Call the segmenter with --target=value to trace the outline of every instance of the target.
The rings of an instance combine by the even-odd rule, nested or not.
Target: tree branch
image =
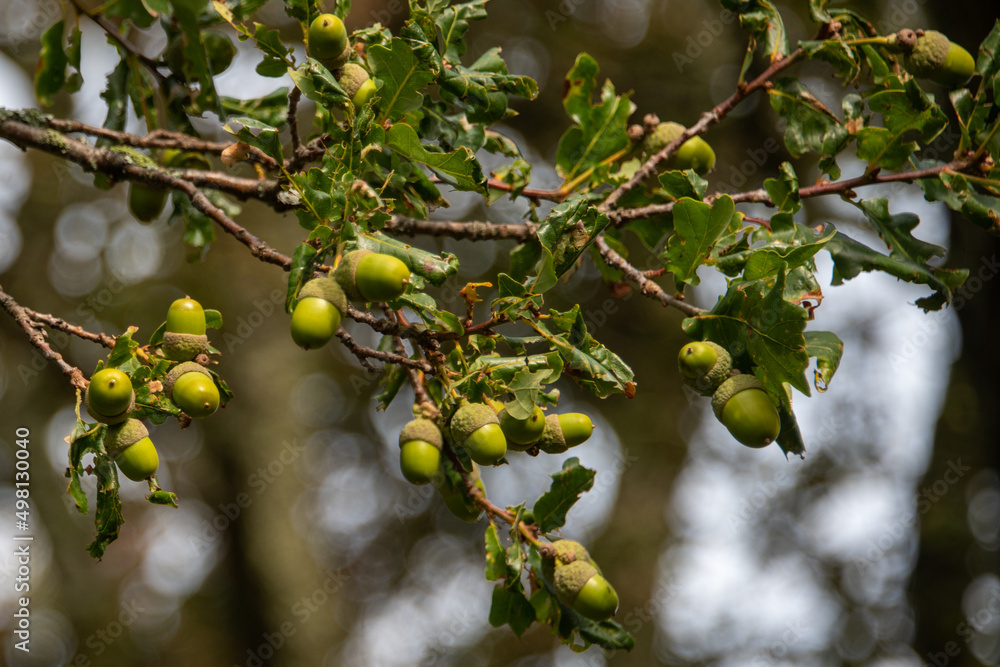
[[[106,128],[93,126],[74,120],[59,119],[49,116],[43,116],[43,122],[50,127],[64,133],[80,133],[103,138],[120,145],[125,145],[137,148],[171,148],[187,151],[194,151],[202,153],[219,154],[236,142],[215,142],[204,140],[184,133],[159,129],[153,130],[142,136]],[[275,160],[256,147],[247,146],[247,151],[250,155],[250,161],[256,162],[269,169],[275,169],[279,166]]]
[[[22,307],[25,314],[32,320],[43,324],[51,328],[65,332],[85,340],[99,344],[109,349],[113,349],[116,341],[114,337],[101,333],[95,333],[88,331],[77,325],[72,324],[61,318],[56,317],[50,314],[40,313],[31,309],[26,307]]]
[[[824,182],[800,188],[799,197],[803,199],[833,194],[842,195],[852,195],[854,189],[860,187],[898,182],[911,183],[922,179],[938,177],[944,171],[963,172],[976,164],[970,160],[955,160],[949,163],[923,169],[882,175],[878,169],[864,175],[842,181]],[[675,201],[626,209],[616,209],[607,213],[617,228],[632,220],[651,217],[655,215],[668,214],[672,211]],[[773,202],[764,188],[730,195],[735,203],[759,203],[773,208]],[[717,192],[706,197],[704,201],[710,203],[727,193]]]
[[[622,271],[628,279],[637,284],[642,294],[658,301],[664,306],[676,308],[689,317],[696,316],[705,311],[668,294],[657,284],[648,278],[644,273],[633,266],[609,246],[603,236],[601,235],[596,238],[595,243],[601,255],[609,265]]]
[[[603,212],[607,212],[616,207],[618,201],[628,192],[635,188],[647,178],[655,174],[657,165],[675,152],[685,141],[694,136],[702,134],[710,127],[719,122],[740,102],[754,92],[767,86],[773,76],[799,59],[805,53],[800,47],[788,56],[771,64],[768,68],[750,83],[742,85],[728,98],[709,111],[702,114],[699,120],[657,153],[651,156],[636,172],[630,179],[611,192],[598,208]]]
[[[423,235],[440,236],[477,241],[487,240],[508,239],[523,242],[533,239],[538,227],[536,223],[509,224],[473,221],[456,222],[452,221],[434,221],[420,220],[395,214],[382,230],[390,233],[410,236]]]
[[[23,330],[31,343],[48,359],[54,362],[64,374],[70,378],[71,384],[81,390],[85,390],[89,383],[81,370],[67,363],[59,352],[52,349],[41,330],[39,325],[35,324],[25,308],[19,305],[13,297],[4,291],[0,284],[0,304]]]
[[[425,361],[412,359],[405,355],[405,351],[398,354],[369,348],[360,345],[341,327],[336,334],[352,354],[358,358],[362,366],[371,371],[376,372],[380,370],[371,364],[367,359],[376,359],[383,362],[397,364],[428,373],[433,374],[435,370],[432,365]]]

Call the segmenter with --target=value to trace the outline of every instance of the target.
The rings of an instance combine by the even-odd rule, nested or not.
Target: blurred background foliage
[[[816,326],[838,332],[847,345],[844,362],[828,393],[796,402],[808,449],[806,459],[786,462],[777,448],[745,451],[712,419],[704,401],[683,394],[674,367],[682,317],[633,294],[616,299],[588,265],[552,295],[555,309],[581,302],[595,336],[637,370],[638,396],[600,402],[564,383],[560,408],[593,414],[599,431],[578,455],[599,473],[595,488],[573,511],[564,534],[586,543],[622,597],[618,619],[638,640],[631,654],[572,653],[538,625],[520,639],[487,623],[491,585],[483,579],[482,528],[455,520],[431,490],[409,486],[398,472],[396,433],[410,412],[406,394],[384,415],[373,408],[378,385],[340,345],[305,354],[291,343],[282,307],[285,276],[221,237],[204,257],[191,257],[174,225],[138,226],[127,213],[124,186],[100,193],[81,170],[0,145],[0,284],[23,304],[114,335],[135,324],[143,342],[162,320],[169,301],[186,293],[223,312],[226,327],[212,338],[223,354],[219,370],[237,395],[224,411],[183,431],[171,422],[155,430],[164,487],[179,493],[180,510],[145,503],[143,486],[124,484],[126,526],[101,563],[86,554],[94,519],[77,514],[64,490],[65,437],[73,424],[73,394],[67,380],[42,360],[8,318],[0,318],[0,516],[13,517],[13,442],[15,427],[31,428],[34,547],[32,566],[32,654],[12,648],[15,563],[7,548],[0,557],[0,624],[8,665],[653,665],[992,665],[1000,663],[1000,512],[998,392],[1000,309],[996,240],[923,201],[915,188],[888,190],[895,210],[921,214],[920,238],[952,247],[948,265],[971,267],[974,278],[960,307],[927,316],[910,305],[919,293],[886,277],[864,276],[841,288],[827,288]],[[534,76],[542,93],[504,126],[533,164],[537,187],[558,185],[551,161],[568,122],[561,105],[562,79],[581,49],[593,55],[619,91],[633,90],[638,111],[687,124],[730,94],[747,40],[709,0],[493,0],[488,20],[471,28],[469,59],[499,44],[512,72]],[[774,114],[758,95],[707,135],[719,157],[712,190],[758,187],[787,158]],[[12,0],[0,6],[0,104],[9,108],[35,106],[30,83],[42,31],[63,13],[56,0]],[[885,34],[903,27],[935,27],[973,52],[1000,13],[992,2],[895,0],[851,3]],[[118,60],[97,27],[84,22],[83,88],[74,98],[61,93],[49,113],[101,124],[103,78]],[[542,456],[485,474],[489,496],[498,504],[534,501],[563,457]],[[459,255],[462,271],[438,297],[461,308],[457,288],[503,268],[512,245],[419,240]],[[303,236],[294,219],[249,202],[239,221],[288,254]],[[250,74],[259,57],[243,43],[240,57],[218,81],[223,93],[248,98],[274,89]],[[476,199],[457,194],[440,218],[514,221],[525,212],[521,203],[501,202],[487,210]],[[404,3],[354,0],[349,30],[379,21],[398,29],[406,17]],[[833,221],[853,235],[868,233],[850,210],[830,201],[812,201],[803,218]],[[54,347],[88,374],[104,352],[94,345],[53,336]],[[824,102],[843,91],[820,64],[794,70]],[[812,37],[804,2],[780,5],[792,40]],[[293,41],[302,35],[275,2],[257,16]],[[725,285],[705,275],[690,298],[709,306]],[[130,36],[152,56],[163,46],[156,28]],[[209,137],[223,137],[214,116],[198,125]],[[361,343],[377,342],[366,329],[350,326]],[[798,170],[804,183],[817,172],[807,164]]]

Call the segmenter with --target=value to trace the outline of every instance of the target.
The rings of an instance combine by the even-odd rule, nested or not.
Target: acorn
[[[505,408],[498,413],[499,422],[510,448],[515,450],[522,451],[528,448],[542,436],[545,426],[545,414],[538,406],[534,406],[530,415],[524,419],[518,419],[511,416]]]
[[[341,19],[335,15],[327,13],[318,15],[310,25],[308,32],[307,51],[310,56],[320,61],[329,69],[335,69],[340,67],[350,59],[351,51],[346,28]]]
[[[164,354],[168,359],[179,361],[191,361],[200,354],[207,352],[208,347],[208,339],[206,333],[206,322],[203,308],[198,302],[190,298],[186,297],[174,301],[169,307],[161,346]]]
[[[780,431],[780,418],[776,408],[761,382],[753,375],[745,374],[737,374],[725,381],[716,391],[712,399],[713,410],[716,416],[737,440],[748,447],[757,448],[765,447],[775,441]]]
[[[722,347],[710,341],[689,343],[681,348],[678,357],[678,369],[685,384],[704,396],[711,396],[724,381],[729,378],[732,368],[732,361],[728,352]]]
[[[305,350],[322,348],[335,334],[347,309],[347,299],[340,285],[330,277],[314,278],[303,285],[293,310],[291,320],[291,334],[294,342]]]
[[[185,413],[194,418],[204,418],[210,416],[218,409],[220,401],[220,393],[209,371],[199,364],[194,362],[183,362],[174,367],[167,375],[164,382],[164,388],[166,393],[177,406]]]
[[[716,159],[714,151],[708,143],[698,135],[688,139],[678,147],[667,162],[672,168],[684,170],[692,169],[700,175],[706,174],[714,167]],[[683,125],[672,121],[660,123],[644,138],[642,146],[644,153],[648,156],[654,155],[662,150],[681,135],[686,129]]]
[[[483,510],[474,502],[466,496],[465,490],[456,484],[452,476],[447,474],[433,476],[432,481],[451,513],[461,520],[472,523],[477,521],[483,515]],[[474,463],[470,476],[474,484],[485,496],[486,490],[480,476],[479,467]]]
[[[542,564],[543,574],[548,581],[554,582],[554,575],[557,568],[567,565],[579,560],[590,564],[599,569],[584,546],[578,542],[566,539],[559,539],[551,543],[555,553],[550,557],[543,558]]]
[[[450,426],[452,437],[455,443],[466,450],[472,460],[481,465],[493,465],[505,455],[507,447],[506,438],[500,426],[498,416],[491,407],[480,403],[469,403],[459,408],[451,419]]]
[[[104,443],[107,453],[115,462],[122,473],[132,481],[141,481],[156,473],[158,466],[158,455],[144,424],[137,419],[129,419],[119,424],[109,426],[106,434]]]
[[[87,412],[98,422],[109,424],[115,424],[124,422],[135,408],[135,394],[129,377],[123,372],[116,368],[105,368],[95,373],[91,378],[84,397]]]
[[[341,286],[348,297],[355,300],[373,302],[394,300],[403,294],[409,284],[410,272],[406,264],[393,256],[365,250],[357,250],[344,254],[334,272],[333,276]]]
[[[362,66],[351,63],[346,63],[342,68],[338,83],[352,100],[352,102],[355,108],[363,105],[370,97],[375,90],[374,82],[372,82],[368,73]]]
[[[564,604],[571,607],[578,613],[591,620],[600,621],[608,618],[616,612],[619,604],[618,596],[615,590],[592,563],[582,560],[577,560],[566,565],[556,567],[553,579],[557,599]]]
[[[403,428],[399,436],[400,458],[400,467],[405,478],[410,482],[417,485],[424,485],[433,480],[439,471],[443,440],[442,435],[436,424],[428,419],[420,418],[408,422]]]
[[[169,189],[137,182],[130,182],[128,193],[128,208],[137,221],[144,223],[149,223],[157,219],[161,214],[165,207],[169,193]]]
[[[580,413],[566,413],[558,415],[552,413],[545,418],[545,428],[542,435],[536,444],[544,452],[551,454],[557,454],[565,452],[568,448],[576,446],[589,439],[593,431],[593,423],[587,415]]]
[[[975,61],[969,52],[961,46],[952,42],[942,33],[932,30],[916,30],[904,29],[887,38],[888,45],[904,53],[903,64],[906,70],[915,77],[928,79],[952,88],[959,87],[965,84],[975,72]]]

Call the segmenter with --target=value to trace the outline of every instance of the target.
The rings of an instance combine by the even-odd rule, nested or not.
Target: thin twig
[[[106,34],[128,52],[140,60],[153,74],[161,86],[165,85],[166,79],[158,70],[159,63],[143,54],[140,50],[122,35],[116,26],[103,17],[100,13],[88,11],[78,0],[70,0],[78,12],[87,16],[104,30]]]
[[[336,334],[344,344],[359,360],[365,368],[377,373],[379,369],[372,365],[367,359],[375,359],[388,363],[395,363],[427,373],[434,373],[434,368],[425,361],[412,359],[405,355],[405,351],[399,354],[368,348],[357,343],[342,327]]]
[[[41,330],[39,325],[33,323],[25,308],[19,305],[13,297],[4,291],[0,284],[0,304],[23,330],[31,343],[48,359],[52,361],[59,367],[61,371],[71,379],[71,384],[81,390],[85,390],[89,384],[82,371],[66,362],[60,353],[52,349]]]
[[[300,88],[294,87],[288,96],[288,103],[287,120],[291,138],[293,155],[298,155],[302,148],[299,134],[297,118],[297,107],[301,94]]]
[[[68,120],[45,116],[44,121],[48,126],[65,133],[80,133],[103,138],[119,144],[139,148],[169,148],[213,154],[220,154],[235,143],[235,139],[231,142],[217,142],[204,140],[184,133],[160,129],[152,130],[148,134],[141,136],[122,131],[89,125],[76,120]],[[275,169],[279,166],[276,161],[258,148],[248,145],[246,149],[250,156],[249,161],[258,163],[269,169]]]
[[[113,349],[115,345],[115,338],[103,333],[95,333],[88,331],[77,325],[72,324],[61,318],[56,317],[50,314],[40,313],[31,309],[26,307],[22,307],[24,312],[32,320],[44,324],[49,327],[71,334],[85,340],[99,344],[109,349]]]
[[[732,95],[709,111],[702,114],[699,120],[657,153],[651,156],[636,172],[629,180],[613,190],[599,207],[604,213],[614,208],[623,196],[655,173],[657,165],[675,152],[689,138],[702,134],[711,126],[718,123],[740,102],[754,92],[767,86],[773,76],[799,59],[805,53],[800,47],[786,57],[774,62],[752,82],[738,87]]]
[[[596,246],[604,259],[609,265],[622,271],[628,279],[637,284],[642,294],[658,301],[664,306],[676,308],[689,317],[694,317],[705,311],[668,294],[656,283],[646,277],[644,273],[633,266],[609,246],[603,236],[598,236],[595,242]]]

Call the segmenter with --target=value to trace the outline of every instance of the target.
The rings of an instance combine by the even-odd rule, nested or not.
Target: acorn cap
[[[755,376],[748,374],[739,374],[731,377],[722,384],[714,393],[712,399],[713,410],[717,418],[722,422],[722,413],[725,406],[729,399],[736,394],[747,389],[759,389],[766,392],[764,385]]]
[[[499,420],[495,411],[490,407],[481,403],[471,403],[461,407],[452,418],[450,424],[451,433],[455,443],[461,446],[471,434],[487,424],[499,424]]]
[[[343,66],[341,74],[338,79],[338,83],[344,90],[347,94],[352,100],[363,84],[371,78],[368,73],[362,66],[352,63],[348,63]]]
[[[564,604],[572,606],[577,596],[587,582],[599,572],[590,562],[578,560],[555,569],[553,585],[555,589],[557,598]]]
[[[167,375],[164,381],[164,388],[166,395],[172,396],[174,385],[179,378],[186,373],[191,372],[195,372],[200,373],[210,378],[212,377],[208,370],[196,362],[190,361],[186,361],[175,366]]]
[[[169,332],[164,332],[161,348],[164,354],[168,359],[179,361],[189,361],[208,350],[208,335],[203,335]]]
[[[343,255],[340,262],[331,275],[341,287],[348,298],[358,301],[363,301],[364,297],[358,292],[355,281],[355,275],[358,263],[364,256],[372,252],[368,250],[355,250],[347,253]]]
[[[343,67],[349,60],[354,51],[352,46],[349,41],[343,52],[338,56],[333,58],[319,59],[330,71]]]
[[[309,297],[319,298],[327,301],[333,304],[342,315],[347,311],[347,298],[342,288],[338,282],[330,277],[314,278],[306,282],[301,289],[298,296],[299,300]]]
[[[589,553],[583,545],[578,542],[571,540],[563,539],[552,543],[556,552],[554,559],[556,566],[567,565],[578,560],[593,563]]]
[[[109,426],[104,441],[105,449],[110,457],[115,458],[128,447],[142,439],[149,436],[148,429],[141,421],[134,419],[129,419],[119,424]]]
[[[713,349],[716,354],[716,363],[709,372],[697,378],[690,378],[681,373],[682,382],[704,396],[711,396],[724,381],[729,378],[732,368],[732,360],[727,350],[721,346],[711,341],[699,341],[703,344]]]
[[[127,409],[117,415],[109,416],[100,413],[91,405],[89,386],[85,394],[85,404],[88,414],[98,422],[111,425],[121,423],[128,419],[129,414],[136,409],[135,394],[134,390],[132,393],[130,403]]]
[[[656,154],[682,134],[686,129],[682,124],[671,121],[667,122],[659,123],[653,131],[646,136],[643,142],[643,150],[648,155]]]
[[[551,454],[556,454],[566,452],[568,447],[562,431],[562,427],[557,414],[550,414],[546,416],[545,424],[545,428],[542,435],[539,440],[535,443],[541,451]]]
[[[909,52],[906,59],[906,69],[913,75],[919,77],[932,77],[939,69],[943,67],[946,59],[950,42],[947,36],[937,31],[929,30],[918,35],[915,44]],[[899,43],[903,43],[902,38]]]
[[[443,445],[443,439],[440,431],[435,423],[428,419],[420,418],[408,422],[403,428],[399,436],[399,446],[402,447],[406,442],[415,441],[422,441],[441,449]]]
[[[578,542],[566,539],[560,539],[551,543],[556,553],[553,557],[543,559],[543,574],[549,582],[554,582],[554,575],[556,569],[577,561],[589,562],[600,572],[600,570],[592,559],[584,546]]]

